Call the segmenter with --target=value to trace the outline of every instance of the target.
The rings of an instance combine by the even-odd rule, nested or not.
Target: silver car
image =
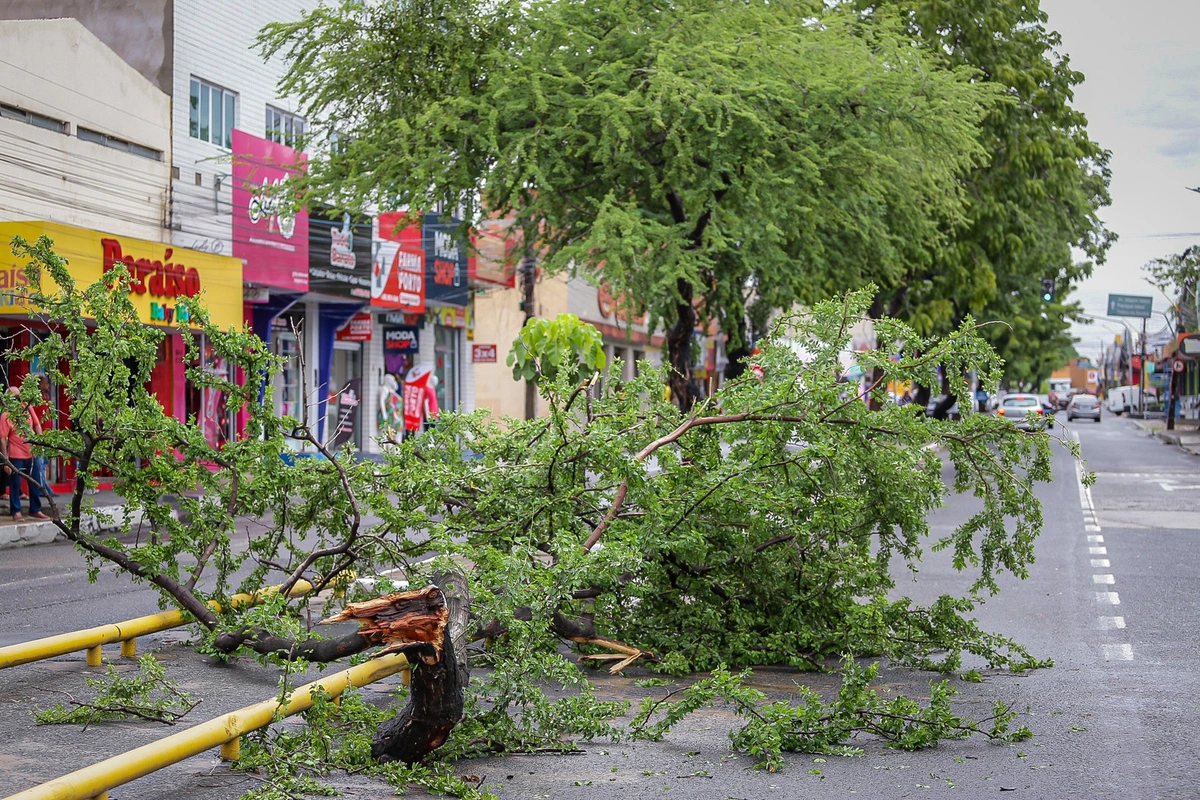
[[[1019,429],[1028,431],[1045,429],[1047,422],[1045,411],[1037,395],[1031,394],[1008,394],[1002,401],[996,412],[998,416],[1011,420]]]
[[[1068,422],[1078,419],[1094,419],[1098,424],[1101,420],[1101,404],[1099,398],[1090,394],[1076,394],[1070,399],[1066,411]]]

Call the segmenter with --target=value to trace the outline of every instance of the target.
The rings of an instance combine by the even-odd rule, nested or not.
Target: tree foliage
[[[533,318],[526,323],[515,340],[507,358],[507,364],[512,367],[514,380],[535,381],[539,379],[556,380],[561,373],[567,376],[567,380],[576,382],[606,368],[606,357],[602,337],[595,327],[581,321],[574,314],[561,314],[553,320]]]
[[[1006,378],[1037,383],[1062,363],[1072,344],[1067,329],[1081,307],[1067,299],[1071,285],[1091,274],[1092,264],[1102,262],[1115,237],[1097,216],[1100,209],[1109,204],[1109,154],[1088,136],[1086,117],[1071,105],[1074,89],[1085,78],[1061,51],[1061,37],[1049,27],[1037,0],[848,0],[864,13],[901,17],[912,40],[922,43],[943,67],[976,69],[982,79],[1003,91],[1004,102],[991,104],[979,127],[979,141],[990,157],[962,176],[963,215],[923,258],[911,260],[908,271],[898,282],[879,281],[884,289],[880,304],[883,313],[904,318],[924,334],[949,331],[968,315],[1010,324],[988,328],[984,334],[1006,362]],[[1042,303],[1037,289],[1042,278],[1055,279],[1058,287],[1054,303]]]
[[[370,646],[312,636],[288,591],[303,577],[319,588],[343,585],[350,600],[366,591],[351,578],[394,569],[417,587],[467,563],[473,617],[490,643],[475,661],[492,667],[470,686],[466,716],[442,752],[448,756],[566,745],[562,736],[633,736],[612,721],[624,707],[598,700],[583,670],[560,649],[565,636],[589,651],[615,644],[623,664],[638,661],[670,674],[772,663],[822,669],[828,657],[873,656],[944,671],[957,670],[966,652],[989,664],[1020,669],[1040,665],[1020,644],[978,628],[970,612],[996,588],[999,574],[1027,575],[1042,514],[1032,485],[1050,479],[1049,437],[1018,432],[1007,419],[968,412],[959,422],[929,419],[917,407],[866,403],[858,384],[839,381],[850,329],[872,300],[872,289],[779,320],[757,360],[764,377],[735,380],[688,415],[660,398],[662,375],[648,371],[629,382],[577,383],[567,369],[539,383],[549,415],[527,422],[445,412],[436,428],[388,448],[381,464],[330,451],[300,419],[276,418],[257,390],[276,364],[253,334],[212,329],[198,301],[190,314],[216,352],[249,376],[245,386],[231,385],[196,365],[191,380],[222,387],[247,409],[247,436],[217,449],[206,442],[196,421],[170,419],[145,386],[162,332],[140,324],[128,298],[129,276],[118,266],[94,287],[76,287],[48,239],[16,245],[28,262],[31,306],[55,325],[19,356],[62,367],[51,376],[69,395],[69,425],[29,438],[39,452],[77,459],[78,482],[57,524],[97,571],[107,563],[158,589],[164,603],[186,609],[206,632],[206,649],[227,655],[244,648],[286,659],[332,660]],[[868,391],[880,397],[891,380],[931,382],[941,369],[964,410],[972,407],[963,374],[972,369],[993,387],[1001,366],[971,321],[944,339],[924,338],[903,322],[883,319],[876,326],[879,349],[857,353],[860,364],[883,375]],[[810,697],[803,713],[772,712],[774,734],[757,726],[736,741],[771,761],[780,752],[841,740],[854,728],[843,714],[819,714]],[[925,548],[950,551],[955,567],[974,576],[967,596],[943,596],[927,607],[895,595],[897,567],[917,570]],[[928,710],[866,707],[859,727],[917,746],[928,724],[945,735],[979,727],[946,715],[944,691]],[[92,486],[103,469],[125,501],[124,536],[97,538],[81,524]],[[951,491],[975,496],[976,510],[951,533],[933,539],[926,517]],[[256,608],[234,608],[230,591],[282,584]],[[288,436],[312,442],[324,458],[285,460]],[[719,673],[705,691],[730,696],[737,688]],[[910,722],[892,731],[886,715],[902,712]],[[0,401],[12,413],[21,399],[5,394]],[[547,696],[546,685],[566,687],[565,695]],[[814,723],[829,729],[816,741]]]
[[[1196,331],[1200,317],[1200,247],[1192,246],[1179,253],[1154,259],[1147,263],[1144,268],[1150,282],[1169,298],[1174,297],[1173,307],[1178,332]]]
[[[316,129],[349,142],[343,150],[312,159],[306,185],[312,194],[345,205],[429,209],[439,204],[463,208],[469,220],[487,213],[509,214],[540,250],[550,271],[571,269],[625,291],[667,331],[671,386],[684,409],[690,408],[691,334],[701,320],[718,320],[733,350],[749,353],[748,314],[762,334],[771,313],[873,281],[890,286],[961,217],[961,174],[986,158],[975,129],[997,95],[968,68],[940,68],[927,51],[913,45],[899,19],[882,13],[867,16],[805,0],[773,2],[598,0],[364,2],[344,0],[264,30],[263,47],[289,64],[279,91],[296,99]]]

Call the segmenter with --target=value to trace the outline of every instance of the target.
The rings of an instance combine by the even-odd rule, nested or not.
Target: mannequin
[[[394,440],[403,429],[403,403],[400,393],[398,381],[393,374],[385,374],[380,385],[378,410],[380,434],[384,440]]]

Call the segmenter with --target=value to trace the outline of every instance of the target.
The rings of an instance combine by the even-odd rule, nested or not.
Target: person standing
[[[39,420],[28,405],[22,405],[23,419],[14,420],[7,411],[0,414],[0,455],[5,473],[8,477],[10,508],[14,520],[20,520],[24,518],[21,512],[21,488],[23,476],[32,475],[33,459],[31,448],[23,433],[22,428],[40,435],[42,431]],[[34,480],[29,480],[29,517],[41,520],[50,518],[41,511],[41,502],[39,488]],[[11,385],[8,389],[9,395],[18,396],[21,390]]]

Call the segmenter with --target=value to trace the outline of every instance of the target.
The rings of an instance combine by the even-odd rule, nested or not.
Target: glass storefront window
[[[458,372],[459,354],[458,350],[459,330],[435,324],[435,374],[438,379],[436,394],[440,410],[456,410],[458,406]]]
[[[331,449],[339,449],[347,444],[356,449],[361,449],[361,437],[362,421],[365,408],[362,403],[362,348],[360,344],[339,342],[334,349],[327,403],[325,436],[330,442]]]

